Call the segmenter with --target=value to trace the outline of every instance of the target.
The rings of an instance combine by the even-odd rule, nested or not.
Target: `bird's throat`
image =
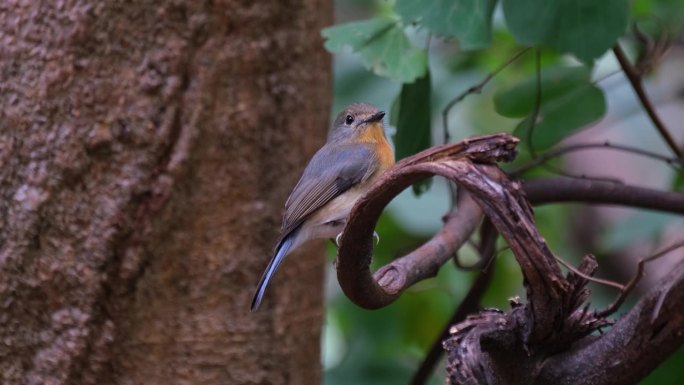
[[[383,125],[379,123],[370,123],[363,128],[358,139],[361,142],[378,144],[386,141]]]

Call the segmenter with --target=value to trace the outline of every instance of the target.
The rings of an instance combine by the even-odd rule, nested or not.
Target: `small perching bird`
[[[335,239],[336,243],[344,227],[347,216],[356,201],[384,171],[394,164],[394,153],[386,138],[382,121],[385,114],[372,105],[358,102],[349,106],[339,113],[335,120],[327,142],[311,159],[286,202],[280,237],[276,244],[275,253],[268,265],[258,285],[251,304],[251,310],[256,311],[261,303],[265,290],[273,275],[285,257],[309,240],[316,239]]]

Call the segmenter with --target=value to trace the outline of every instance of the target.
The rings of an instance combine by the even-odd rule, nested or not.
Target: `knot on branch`
[[[378,283],[388,294],[392,295],[400,293],[406,285],[405,275],[395,266],[391,265],[381,267],[374,275],[375,280],[376,279]]]

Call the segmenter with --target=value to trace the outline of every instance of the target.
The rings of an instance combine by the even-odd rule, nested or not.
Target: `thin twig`
[[[591,176],[583,173],[581,174],[573,174],[551,165],[547,164],[540,164],[540,167],[556,175],[564,177],[573,179],[586,180],[591,180],[601,182],[608,182],[622,184],[623,182],[622,180],[614,177],[594,176],[596,175]]]
[[[480,93],[485,86],[499,73],[531,49],[532,48],[526,48],[519,51],[507,61],[488,74],[485,78],[478,83],[472,86],[447,103],[446,107],[442,111],[444,143],[449,143],[450,137],[448,123],[448,116],[452,108],[470,94],[476,93]]]
[[[594,277],[585,274],[580,271],[570,264],[559,257],[554,255],[556,260],[575,274],[585,279],[586,280],[607,286],[612,287],[619,290],[623,290],[624,286],[618,283],[612,281]]]
[[[518,176],[537,166],[545,163],[554,158],[574,152],[579,151],[600,148],[616,150],[652,158],[661,161],[678,170],[680,170],[673,165],[678,164],[684,164],[684,159],[669,157],[637,148],[619,144],[613,144],[607,141],[603,143],[585,143],[569,145],[557,148],[546,152],[527,164],[522,166],[510,173],[513,175]]]
[[[622,70],[615,70],[601,77],[596,79],[593,81],[592,82],[593,85],[596,85],[622,72]]]
[[[641,75],[629,61],[624,52],[617,42],[613,48],[614,54],[636,94],[644,109],[654,125],[673,152],[678,158],[682,158],[682,152],[660,118],[657,114],[653,105],[643,87]]]
[[[596,313],[598,317],[605,317],[615,312],[622,304],[626,298],[643,276],[643,272],[645,264],[661,257],[679,248],[684,247],[684,240],[675,243],[648,257],[640,260],[637,266],[637,272],[629,282],[625,285],[621,285],[620,291],[621,292],[617,299],[607,308]]]

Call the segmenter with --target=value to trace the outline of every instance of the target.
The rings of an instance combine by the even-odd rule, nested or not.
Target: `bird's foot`
[[[379,234],[375,231],[373,233],[374,245],[376,246],[379,244],[380,240]],[[343,233],[339,233],[335,238],[334,241],[335,244],[339,249],[340,245],[341,237]]]

